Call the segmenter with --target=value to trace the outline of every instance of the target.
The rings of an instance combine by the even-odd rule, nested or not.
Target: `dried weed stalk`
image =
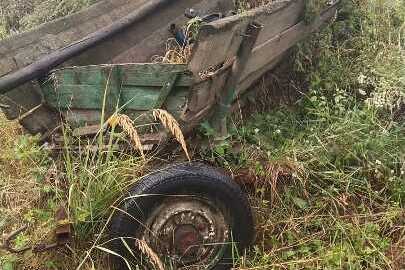
[[[160,270],[164,270],[164,266],[162,262],[158,256],[149,246],[146,242],[145,240],[141,240],[137,239],[136,242],[136,244],[141,252],[145,255],[149,257],[152,263],[156,269]]]
[[[170,113],[165,110],[160,109],[157,109],[153,110],[153,115],[155,119],[155,120],[159,120],[165,128],[169,130],[176,139],[181,145],[189,161],[191,160],[187,147],[187,145],[180,127],[178,122],[177,121]]]
[[[152,57],[152,62],[154,63],[175,64],[188,64],[189,60],[190,60],[192,51],[192,47],[191,45],[187,45],[183,47],[177,43],[178,42],[174,39],[172,38],[167,41],[166,46],[166,51],[164,56],[156,56]]]
[[[143,146],[140,138],[132,120],[126,115],[122,114],[114,114],[107,120],[108,124],[112,127],[116,127],[117,125],[123,129],[123,130],[131,140],[133,144],[133,147],[140,152],[143,159],[145,159],[145,156],[143,150]]]

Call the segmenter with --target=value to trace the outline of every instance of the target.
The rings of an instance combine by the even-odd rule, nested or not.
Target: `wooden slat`
[[[249,22],[256,21],[262,24],[263,28],[259,36],[256,46],[259,46],[286,29],[296,24],[299,20],[304,8],[304,0],[285,0],[271,3],[265,6],[251,10],[239,15],[229,17],[204,25],[200,30],[199,36],[197,40],[189,66],[190,70],[195,74],[210,67],[219,65],[235,56],[239,48],[241,40],[241,35],[243,35]]]
[[[177,78],[179,77],[178,74],[173,74],[171,78],[166,82],[164,84],[160,92],[160,94],[154,106],[155,109],[157,109],[161,108],[167,99],[167,98],[171,92],[174,88],[176,83]]]
[[[304,0],[285,0],[283,1],[277,1],[270,4],[259,9],[256,16],[254,20],[259,23],[263,25],[262,29],[259,36],[255,47],[259,46],[278,34],[283,31],[289,28],[299,22],[304,12],[305,2]]]
[[[48,105],[59,110],[72,110],[76,109],[85,110],[94,110],[103,108],[104,97],[106,94],[105,106],[108,111],[115,111],[116,109],[133,110],[149,110],[158,107],[162,107],[169,98],[167,94],[176,95],[176,92],[184,92],[188,94],[189,89],[192,84],[192,75],[187,72],[185,65],[153,64],[131,64],[129,65],[111,65],[78,67],[56,70],[52,77],[55,81],[49,81],[44,85],[43,90],[44,97]],[[167,84],[170,83],[173,91],[168,91]],[[176,80],[177,77],[182,78],[182,80]]]
[[[141,74],[139,74],[136,76],[127,77],[127,78],[123,80],[123,85],[130,86],[153,86],[158,87],[163,85],[169,79],[170,75],[171,74],[161,74],[161,76],[155,77],[154,76],[154,79],[152,74],[142,74],[142,76],[137,76]],[[179,76],[176,82],[176,86],[186,87],[190,87],[194,84],[194,79],[188,74],[178,74]],[[152,79],[153,77],[153,80],[149,80],[149,83],[148,81],[147,83],[148,79]]]
[[[93,84],[98,83],[100,79],[100,75],[106,74],[116,68],[121,74],[122,83],[125,85],[148,86],[161,86],[174,74],[182,74],[184,77],[179,82],[181,86],[190,86],[192,83],[191,73],[187,70],[187,65],[175,64],[128,64],[106,65],[94,65],[65,68],[54,71],[54,74],[60,78],[64,78],[63,83],[68,84],[74,82],[69,80],[74,80],[75,83],[79,82],[83,84]]]
[[[63,86],[63,88],[59,88],[57,93],[53,95],[48,95],[45,97],[48,105],[61,110],[78,109],[76,108],[85,109],[101,109],[103,104],[103,99],[104,95],[103,91],[99,91],[94,85],[71,85],[67,86]]]
[[[162,87],[174,74],[178,74],[179,76],[175,86],[181,86],[185,87],[193,85],[193,79],[191,75],[187,70],[186,65],[153,64],[138,64],[136,65],[126,65],[121,66],[122,80],[122,84],[128,86],[151,86]]]
[[[246,76],[242,78],[238,85],[237,90],[238,95],[242,94],[249,89],[252,85],[254,83],[259,79],[267,72],[268,72],[273,69],[284,59],[285,53],[284,53],[273,59],[265,66]]]
[[[330,20],[336,13],[337,6],[333,6],[324,11],[319,19],[309,25],[302,21],[286,30],[259,46],[254,49],[252,57],[251,57],[242,77],[242,80],[247,77],[251,74],[257,71],[270,64],[276,58],[303,39],[311,33],[318,29],[322,25],[326,22]]]
[[[63,117],[66,122],[74,128],[83,127],[87,125],[99,125],[101,121],[102,114],[100,109],[69,109],[71,110],[62,111]],[[187,98],[188,93],[184,91],[183,92],[179,91],[169,96],[167,101],[165,104],[165,109],[171,113],[176,119],[180,120],[180,116],[184,106],[186,104]],[[136,106],[136,109],[131,109],[127,107],[123,108],[120,112],[126,114],[132,119],[136,119],[135,124],[138,125],[148,125],[154,122],[150,115],[150,108],[144,110]],[[107,112],[104,116],[104,121],[106,121],[111,114]]]
[[[33,84],[29,84],[22,86],[11,91],[4,95],[0,95],[0,103],[5,105],[7,107],[1,108],[5,114],[7,118],[11,120],[19,117],[20,115],[41,104],[41,96],[37,93],[36,88],[37,86]],[[14,98],[18,98],[19,102],[17,105]]]
[[[19,123],[24,126],[24,128],[32,134],[36,134],[40,133],[43,134],[49,131],[52,131],[60,124],[58,115],[53,113],[47,106],[42,106],[37,109],[31,113],[25,114],[25,117],[19,120]]]
[[[126,8],[125,12],[120,13],[116,18],[121,17],[134,7],[141,5],[143,0],[135,0],[139,3],[134,2],[134,0],[102,0],[88,8],[74,14],[43,24],[34,30],[16,35],[0,42],[0,55],[9,55],[11,50],[16,50],[24,47],[37,41],[41,41],[42,37],[47,34],[57,34],[71,28],[76,28],[82,25],[89,21],[97,22],[101,16],[107,13],[111,12],[120,7],[125,6]],[[95,31],[90,28],[89,32]]]
[[[229,58],[230,58],[236,54],[242,40],[241,35],[244,33],[249,21],[247,19],[244,23],[240,23],[240,16],[233,16],[213,23],[204,25],[200,29],[197,43],[194,45],[193,54],[190,61],[189,66],[190,71],[197,75],[202,71],[206,70],[211,67],[214,67],[223,63]]]
[[[155,88],[155,90],[150,87],[141,87],[143,86],[135,87],[126,87],[126,86],[121,89],[121,98],[120,105],[126,110],[148,110],[153,109],[160,95],[160,88]]]

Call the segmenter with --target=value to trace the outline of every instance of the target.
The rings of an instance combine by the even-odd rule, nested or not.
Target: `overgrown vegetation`
[[[249,192],[256,213],[258,234],[255,246],[245,253],[235,256],[235,268],[240,269],[403,269],[405,265],[405,123],[405,91],[404,46],[405,4],[402,0],[345,0],[336,22],[295,49],[295,64],[290,81],[303,96],[295,103],[258,111],[252,116],[237,115],[229,137],[219,144],[212,139],[213,132],[208,124],[202,125],[200,139],[209,141],[201,147],[201,158],[228,169]],[[107,143],[108,147],[100,154],[96,154],[86,141],[74,142],[80,146],[79,152],[66,148],[61,157],[51,157],[45,146],[39,146],[36,139],[22,134],[18,125],[0,118],[0,135],[2,146],[0,157],[0,232],[7,232],[29,223],[29,230],[16,239],[15,243],[19,248],[31,243],[48,241],[54,224],[53,213],[63,203],[69,210],[69,219],[75,227],[76,240],[69,250],[39,254],[26,253],[22,256],[9,255],[0,250],[0,264],[3,269],[72,269],[72,265],[85,269],[107,269],[103,254],[96,252],[100,233],[109,215],[112,205],[138,177],[147,171],[147,163],[136,155],[115,152],[115,143]],[[79,3],[86,5],[91,1],[55,1],[67,9],[33,19],[34,9],[39,13],[38,3],[45,5],[49,0],[29,3],[13,1],[2,8],[2,12],[15,12],[14,5],[30,11],[18,16],[17,31],[2,23],[5,34],[26,29],[33,25],[79,8]],[[272,89],[264,88],[261,95],[269,95]],[[76,140],[66,131],[66,141]]]
[[[23,0],[2,0],[0,3],[0,38],[3,38],[7,36],[29,30],[41,24],[72,13],[80,10],[85,7],[98,1],[99,0],[35,0],[31,1]]]
[[[295,104],[259,113],[236,124],[230,137],[221,144],[207,147],[207,152],[213,162],[227,167],[255,193],[252,200],[257,210],[259,236],[257,246],[246,254],[240,254],[239,264],[242,269],[399,269],[405,268],[404,255],[405,135],[404,116],[405,72],[404,65],[404,6],[402,1],[345,1],[337,22],[297,48],[295,73],[305,74],[305,82],[294,82],[294,85],[309,85],[309,89],[297,89],[305,95]],[[203,126],[203,133],[211,135],[210,126]]]

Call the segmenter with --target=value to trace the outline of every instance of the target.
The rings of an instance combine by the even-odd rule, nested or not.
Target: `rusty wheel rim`
[[[207,199],[196,197],[181,197],[177,198],[170,198],[166,200],[150,215],[145,224],[148,229],[143,232],[141,238],[145,240],[156,253],[169,265],[174,266],[178,269],[197,270],[203,270],[211,269],[220,261],[224,254],[230,238],[230,229],[223,212],[215,205]]]

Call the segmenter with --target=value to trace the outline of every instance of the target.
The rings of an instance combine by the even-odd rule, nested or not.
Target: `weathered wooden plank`
[[[222,90],[228,76],[229,72],[231,66],[228,65],[220,70],[214,75],[202,81],[196,83],[191,91],[187,101],[187,105],[182,114],[181,119],[185,122],[189,123],[193,122],[197,122],[201,120],[207,116],[210,112],[212,105],[214,105],[216,101],[216,97],[218,96],[218,92]]]
[[[77,109],[73,110],[69,110],[60,112],[63,116],[64,121],[73,128],[77,128],[86,126],[87,125],[99,125],[101,122],[102,114],[100,110],[82,110]],[[104,114],[104,121],[106,121],[110,115],[106,114],[105,116]]]
[[[154,106],[155,109],[157,109],[161,108],[166,101],[169,95],[174,88],[176,83],[177,78],[179,77],[178,74],[173,74],[171,78],[169,78],[167,82],[164,83],[162,89],[160,90],[160,94]]]
[[[240,81],[238,85],[237,90],[238,95],[240,95],[247,91],[249,87],[259,79],[267,72],[273,69],[282,61],[285,56],[285,53],[284,53],[271,60],[267,65],[246,76]]]
[[[38,105],[37,108],[34,108],[31,113],[25,113],[23,118],[19,119],[19,123],[31,134],[39,134],[37,133],[43,134],[49,131],[53,131],[60,123],[58,115],[53,113],[47,106],[43,105],[42,106]]]
[[[200,72],[219,65],[223,64],[226,60],[235,56],[242,40],[241,36],[244,32],[249,22],[247,19],[244,23],[240,23],[240,20],[238,16],[234,16],[221,20],[220,23],[216,22],[204,25],[200,28],[199,35],[196,43],[194,46],[193,53],[189,65],[190,71],[197,76]]]
[[[178,74],[182,76],[176,84],[178,86],[188,86],[192,85],[191,73],[187,69],[187,65],[177,64],[148,64],[127,64],[105,65],[97,65],[74,67],[60,69],[55,71],[52,77],[60,84],[62,83],[66,85],[73,84],[87,84],[94,85],[99,84],[101,80],[116,69],[119,75],[123,85],[130,86],[157,86],[162,87],[169,79],[174,74]]]
[[[58,70],[51,76],[51,79],[43,89],[44,97],[48,105],[59,110],[71,110],[75,109],[88,110],[100,110],[105,106],[108,111],[115,111],[116,109],[131,110],[149,110],[158,107],[162,107],[168,98],[169,92],[174,95],[179,92],[184,92],[188,93],[192,81],[190,78],[193,76],[185,71],[186,65],[150,64],[132,64],[130,65],[114,65],[92,66],[69,68]],[[167,91],[168,82],[173,89],[173,92]],[[177,77],[182,77],[181,86],[178,83]]]
[[[275,36],[299,22],[303,15],[304,11],[305,4],[305,0],[285,0],[273,2],[266,6],[259,8],[256,13],[254,20],[258,23],[262,24],[263,28],[259,36],[255,47],[259,46],[264,43],[268,41],[270,38]]]
[[[17,67],[16,63],[12,60],[14,59],[7,58],[4,58],[0,59],[0,74],[7,74],[16,69]]]
[[[166,44],[168,39],[173,37],[171,33],[168,31],[168,27],[164,27],[155,31],[141,41],[130,43],[134,46],[124,51],[120,51],[119,55],[115,56],[112,60],[113,63],[129,63],[128,59],[132,59],[132,62],[150,62],[152,57],[156,55],[163,55],[166,49]],[[190,1],[186,4],[188,8],[192,8],[199,11],[202,14],[207,14],[220,12],[225,14],[229,11],[234,9],[233,0],[205,0],[194,4]],[[171,16],[172,20],[168,24],[184,25],[188,20],[182,13],[181,16]]]
[[[100,89],[94,85],[65,85],[62,87],[57,89],[57,92],[53,94],[45,94],[45,98],[48,105],[54,108],[60,110],[79,109],[102,109],[103,105],[104,91],[100,91]]]
[[[4,95],[0,95],[0,103],[6,106],[1,108],[8,119],[12,120],[17,118],[21,115],[33,108],[41,104],[41,95],[37,91],[37,85],[33,84],[29,84],[22,86],[11,91]],[[18,99],[18,102],[15,100]]]
[[[324,11],[320,17],[312,23],[308,25],[306,22],[302,21],[286,30],[280,33],[266,42],[255,48],[252,56],[242,76],[242,80],[251,74],[254,73],[269,64],[277,57],[302,40],[306,37],[311,33],[320,28],[320,26],[333,18],[336,13],[337,7],[333,6]]]
[[[122,108],[126,110],[134,109],[135,110],[148,110],[153,109],[159,98],[160,94],[160,88],[154,88],[142,86],[136,87],[131,87],[123,86],[121,90],[121,99],[120,103]]]
[[[157,86],[155,87],[161,86],[166,82],[167,82],[170,76],[169,75],[171,74],[161,74],[160,76],[156,77],[152,80],[147,79],[147,78],[151,78],[154,76],[151,74],[142,74],[142,76],[131,76],[125,79],[123,79],[123,85],[130,86]],[[187,87],[193,86],[194,80],[189,74],[178,74],[179,76],[176,82],[176,86]]]
[[[82,127],[88,125],[99,125],[102,120],[102,112],[98,109],[94,110],[74,109],[70,109],[72,110],[62,111],[64,118],[68,124],[72,125],[72,127]],[[170,95],[165,103],[164,109],[170,112],[176,119],[180,119],[181,113],[187,101],[187,98],[189,93],[183,89],[178,89]],[[135,105],[136,109],[132,109],[128,107],[122,107],[119,112],[128,115],[132,119],[136,119],[135,124],[138,125],[147,125],[155,122],[151,116],[151,108],[144,109],[139,107]],[[110,115],[112,113],[106,113],[104,120],[105,122]]]
[[[193,83],[193,79],[189,71],[187,71],[187,65],[157,64],[137,64],[135,65],[124,65],[120,66],[122,75],[122,84],[128,86],[156,86],[156,87],[164,85],[174,74],[178,74],[180,76],[176,82],[176,86],[191,86]]]
[[[103,0],[82,11],[76,13],[44,24],[32,31],[22,33],[18,35],[9,38],[0,42],[0,55],[9,55],[14,51],[41,40],[42,37],[47,34],[58,34],[70,28],[76,28],[84,24],[89,21],[97,22],[102,15],[113,12],[118,8],[124,6],[125,9],[121,9],[122,13],[116,14],[116,18],[120,18],[132,10],[133,8],[142,4],[145,0]],[[90,28],[88,33],[93,32]],[[80,38],[76,35],[75,39]]]
[[[256,46],[259,46],[273,37],[277,35],[282,31],[294,25],[299,21],[304,9],[304,0],[285,0],[271,3],[265,6],[257,8],[239,15],[228,17],[205,25],[201,27],[197,43],[194,48],[192,57],[189,66],[190,70],[196,75],[201,71],[221,64],[235,56],[238,50],[244,33],[248,24],[253,21],[258,22],[263,25],[263,29],[257,41]]]
[[[180,115],[184,109],[188,99],[189,93],[189,89],[187,88],[175,88],[168,97],[163,107],[162,108],[167,110],[169,112],[177,119],[179,119]]]
[[[92,66],[87,67],[73,68],[69,68],[56,71],[47,84],[42,90],[45,100],[49,106],[53,107],[59,110],[64,110],[77,108],[84,109],[102,109],[103,105],[109,111],[114,111],[119,105],[119,90],[121,83],[119,76],[119,70],[113,66],[104,66],[100,67]],[[104,104],[104,97],[107,97]]]

